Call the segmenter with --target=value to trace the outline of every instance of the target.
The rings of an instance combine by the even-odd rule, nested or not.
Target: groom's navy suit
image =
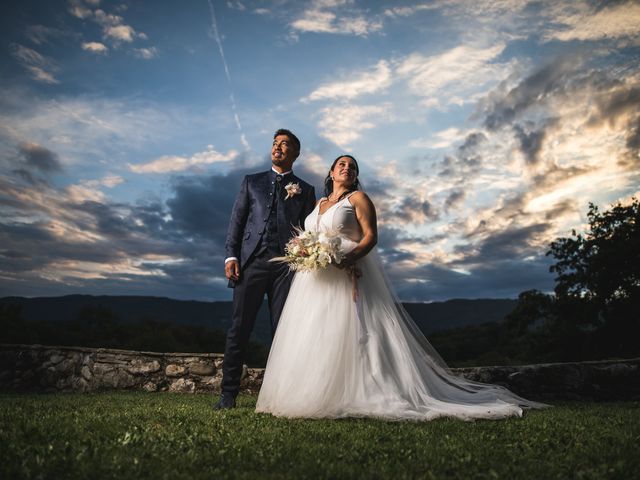
[[[292,279],[286,264],[268,261],[273,257],[283,255],[285,245],[295,232],[293,227],[303,227],[305,218],[315,207],[315,188],[291,173],[282,176],[271,170],[266,172],[245,176],[232,211],[226,242],[226,256],[238,259],[241,270],[239,281],[229,281],[229,286],[234,288],[232,323],[227,335],[223,368],[222,393],[234,397],[238,394],[245,352],[259,309],[266,293],[269,302],[272,336],[275,331]],[[301,191],[288,198],[284,187],[289,184],[297,184]]]

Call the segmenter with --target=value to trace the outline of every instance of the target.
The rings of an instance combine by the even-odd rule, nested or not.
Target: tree
[[[640,201],[633,196],[628,205],[616,204],[604,212],[600,212],[597,206],[590,202],[588,214],[589,230],[583,234],[573,230],[570,238],[559,238],[551,244],[547,255],[552,255],[557,261],[549,270],[557,274],[555,290],[560,317],[572,320],[584,329],[598,331],[602,345],[609,347],[609,354],[638,353],[637,339],[640,328]]]
[[[537,290],[528,290],[519,294],[518,303],[512,312],[507,315],[505,319],[511,336],[519,336],[527,334],[529,331],[537,329],[551,322],[555,318],[554,300],[553,296],[545,294]]]
[[[586,234],[578,234],[573,229],[571,238],[560,238],[553,242],[547,255],[553,255],[558,261],[549,271],[557,273],[555,292],[558,297],[576,297],[592,299],[601,305],[606,305],[619,299],[630,298],[638,295],[640,287],[640,201],[632,197],[630,204],[625,206],[619,203],[610,210],[601,213],[593,203],[589,204],[588,220],[590,229]]]

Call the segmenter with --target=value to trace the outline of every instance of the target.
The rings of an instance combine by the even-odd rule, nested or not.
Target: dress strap
[[[352,192],[351,192],[346,196],[344,197],[346,198],[341,201],[348,200],[352,196],[360,190],[356,190]],[[349,202],[353,207],[353,204],[351,204],[350,199]]]

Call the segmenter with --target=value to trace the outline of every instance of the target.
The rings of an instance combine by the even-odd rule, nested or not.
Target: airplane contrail
[[[230,90],[230,99],[236,125],[240,134],[240,141],[248,152],[250,150],[250,146],[245,136],[237,109],[232,83],[231,77],[218,28],[217,21],[214,8],[211,0],[208,0],[211,14],[213,36],[217,44],[222,61],[225,73]]]

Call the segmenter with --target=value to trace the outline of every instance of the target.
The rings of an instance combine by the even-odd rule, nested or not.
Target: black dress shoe
[[[213,405],[213,409],[215,410],[230,409],[235,408],[236,405],[235,398],[231,396],[227,395],[222,395],[217,403]]]

